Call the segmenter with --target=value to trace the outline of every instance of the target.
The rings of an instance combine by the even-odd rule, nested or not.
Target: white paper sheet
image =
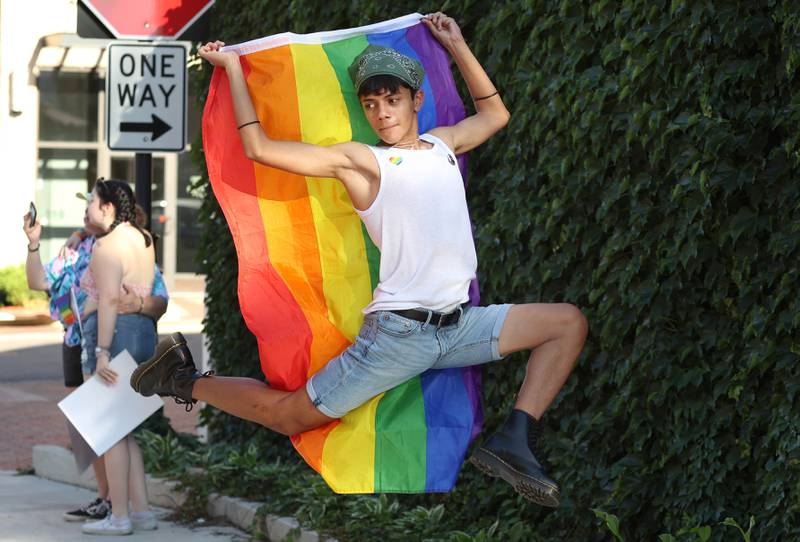
[[[130,377],[137,365],[128,352],[123,351],[112,359],[110,365],[119,374],[115,385],[106,385],[96,374],[57,404],[58,406],[99,457],[156,411],[164,405],[163,400],[159,396],[144,397],[134,391],[129,384]]]
[[[73,425],[69,420],[65,420],[70,438],[70,445],[75,461],[78,472],[81,475],[98,457]]]
[[[75,291],[76,284],[73,284],[73,287],[69,290],[70,296],[70,309],[71,309],[78,327],[81,338],[83,335],[82,319]]]

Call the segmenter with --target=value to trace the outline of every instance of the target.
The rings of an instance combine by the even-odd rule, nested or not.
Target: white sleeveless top
[[[374,202],[364,211],[357,210],[372,240],[381,251],[380,281],[373,294],[373,301],[364,309],[364,313],[382,310],[396,310],[420,307],[441,312],[448,312],[467,300],[470,281],[475,277],[477,260],[467,206],[463,180],[453,153],[439,138],[425,133],[419,138],[433,144],[433,148],[426,150],[369,147],[376,157],[380,168],[380,187]]]

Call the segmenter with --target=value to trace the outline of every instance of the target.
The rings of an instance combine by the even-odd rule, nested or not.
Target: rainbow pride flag
[[[380,254],[369,238],[340,181],[294,175],[249,161],[244,155],[237,130],[225,71],[217,69],[213,75],[203,117],[203,141],[211,184],[232,232],[239,260],[238,294],[244,320],[257,339],[262,370],[271,387],[293,391],[352,342],[364,318],[360,310],[369,303],[378,281]],[[260,122],[270,137],[325,145],[352,140],[374,145],[378,140],[365,118],[346,68],[369,43],[390,47],[421,61],[427,73],[423,85],[425,99],[419,118],[421,133],[440,125],[451,125],[464,118],[464,108],[456,90],[447,54],[421,23],[419,13],[360,28],[303,35],[285,33],[229,47],[238,52]],[[339,493],[416,492],[444,492],[452,490],[468,445],[482,426],[479,369],[431,370],[373,399],[340,420],[291,438],[296,450]],[[478,304],[477,284],[471,285],[471,302]]]
[[[74,324],[76,320],[71,305],[71,291],[67,289],[67,292],[53,300],[53,304],[56,308],[58,312],[58,318],[66,328]]]

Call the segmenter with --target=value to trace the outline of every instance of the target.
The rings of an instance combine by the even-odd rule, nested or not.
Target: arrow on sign
[[[152,134],[151,141],[155,141],[165,133],[173,128],[155,114],[151,114],[152,122],[120,122],[120,132],[151,132]]]

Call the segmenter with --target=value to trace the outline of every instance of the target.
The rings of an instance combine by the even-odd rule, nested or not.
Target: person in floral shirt
[[[73,388],[82,384],[84,379],[81,364],[81,327],[79,315],[83,313],[87,295],[79,287],[80,279],[89,267],[95,236],[100,233],[84,218],[84,228],[72,234],[57,256],[43,265],[39,251],[42,228],[41,223],[30,224],[30,214],[25,214],[23,228],[29,242],[26,264],[26,275],[29,288],[48,292],[50,299],[50,312],[53,319],[61,322],[65,332],[62,348],[62,360],[65,386]],[[149,296],[141,297],[129,291],[119,299],[118,314],[142,313],[156,321],[166,312],[169,296],[161,273],[156,265],[152,290]],[[80,521],[104,518],[110,511],[109,493],[103,458],[99,457],[93,464],[98,486],[98,497],[90,503],[63,514],[66,521]],[[86,199],[85,194],[77,194],[82,199]]]

